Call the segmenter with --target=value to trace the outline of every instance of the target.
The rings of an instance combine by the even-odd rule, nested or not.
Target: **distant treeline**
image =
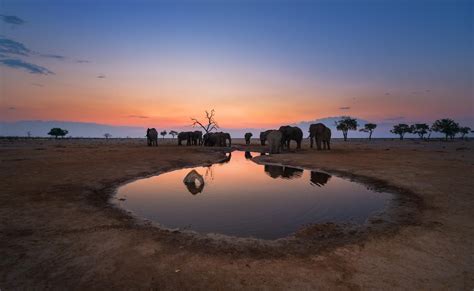
[[[431,136],[433,132],[443,134],[445,140],[452,139],[458,136],[462,139],[466,138],[468,134],[473,132],[470,127],[462,126],[452,119],[446,118],[437,120],[431,125],[424,123],[407,124],[403,123],[395,124],[390,131],[393,135],[398,135],[401,140],[404,140],[406,134],[413,134],[424,140],[433,139]],[[336,129],[342,132],[344,140],[347,140],[349,131],[358,131],[368,133],[368,139],[371,140],[373,132],[377,129],[377,123],[366,123],[360,128],[358,120],[349,116],[343,116],[341,119],[335,122]],[[75,137],[67,136],[69,133],[68,129],[56,128],[51,129],[47,134],[56,139],[58,138],[87,139],[101,139],[103,138],[91,137]],[[24,137],[16,136],[0,136],[3,139],[50,139],[43,137],[33,137],[29,131],[28,131]],[[177,130],[162,130],[159,134],[164,138],[168,135],[174,139],[179,133]],[[105,139],[114,138],[110,133],[104,133],[103,136]],[[132,137],[118,137],[122,139],[129,139]],[[378,138],[376,139],[389,139],[391,138]]]

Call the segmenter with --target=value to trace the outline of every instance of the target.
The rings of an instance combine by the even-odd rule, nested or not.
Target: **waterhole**
[[[202,233],[215,233],[240,237],[250,237],[264,239],[275,239],[289,236],[299,229],[309,224],[330,222],[362,224],[372,215],[382,212],[392,198],[392,194],[370,190],[367,186],[322,172],[305,170],[286,166],[256,164],[250,159],[258,153],[235,151],[228,154],[227,160],[205,167],[188,168],[169,172],[159,175],[134,181],[119,188],[114,201],[121,207],[167,228],[187,229]]]

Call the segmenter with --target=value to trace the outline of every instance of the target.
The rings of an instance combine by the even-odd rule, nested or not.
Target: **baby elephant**
[[[250,145],[250,140],[253,134],[248,132],[249,133],[245,133],[245,139],[246,145]]]
[[[281,145],[282,139],[282,132],[278,130],[272,130],[267,134],[266,138],[266,142],[267,141],[270,147],[270,154],[276,154],[280,153],[281,148],[282,144]]]

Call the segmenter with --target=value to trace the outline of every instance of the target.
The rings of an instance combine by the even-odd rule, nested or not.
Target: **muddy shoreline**
[[[472,142],[435,142],[363,141],[335,142],[330,152],[311,151],[305,143],[301,151],[254,158],[258,162],[272,163],[318,170],[373,186],[375,190],[401,193],[398,207],[392,207],[394,220],[374,217],[365,230],[329,224],[310,227],[297,233],[295,238],[271,241],[249,240],[199,235],[154,227],[151,223],[144,223],[109,202],[118,186],[133,180],[179,168],[210,164],[224,158],[219,150],[161,144],[156,148],[145,147],[142,140],[93,141],[85,140],[1,140],[0,145],[0,169],[2,176],[0,183],[0,289],[62,289],[66,288],[119,289],[284,289],[383,288],[460,289],[471,290],[474,286],[474,251],[471,244],[474,239],[473,189],[474,147]],[[255,143],[248,148],[237,141],[237,148],[265,150]]]

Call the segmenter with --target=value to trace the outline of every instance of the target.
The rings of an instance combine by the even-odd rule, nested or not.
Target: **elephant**
[[[271,130],[266,136],[266,140],[268,141],[270,148],[270,153],[272,154],[276,154],[280,153],[282,138],[282,134],[280,131],[276,130]]]
[[[328,150],[330,150],[330,146],[331,130],[323,124],[322,123],[318,123],[316,124],[311,124],[309,128],[310,137],[310,147],[313,148],[313,144],[314,140],[316,141],[317,149],[321,151],[321,142],[323,142],[323,146],[325,150],[326,149],[326,145]]]
[[[216,132],[214,133],[206,133],[203,138],[203,142],[205,146],[211,146],[226,147],[227,145],[227,139],[229,142],[229,148],[231,145],[231,137],[229,133],[220,132]]]
[[[326,149],[327,146],[327,150],[330,150],[330,145],[331,133],[331,129],[327,127],[326,127],[324,131],[322,140],[323,142],[323,149]]]
[[[264,168],[265,173],[269,176],[275,179],[277,178],[290,179],[298,178],[302,177],[303,172],[304,170],[296,168],[283,166],[275,165],[265,165]]]
[[[202,192],[205,184],[204,179],[196,170],[192,170],[184,177],[183,182],[188,190],[191,194],[195,195]],[[195,182],[197,181],[198,183]]]
[[[158,140],[158,133],[156,129],[154,128],[148,128],[146,133],[147,141],[148,146],[152,146],[153,145],[158,146],[157,142]]]
[[[324,173],[315,171],[311,171],[311,176],[310,180],[312,185],[315,185],[319,187],[324,186],[328,182],[331,177],[331,175]]]
[[[223,133],[223,139],[224,137],[223,146],[227,146],[227,142],[228,140],[229,144],[228,146],[231,147],[232,139],[231,140],[231,135],[228,133]]]
[[[250,145],[250,140],[253,135],[252,133],[248,132],[247,134],[246,132],[244,136],[245,138],[246,145]]]
[[[202,131],[196,131],[192,132],[192,144],[195,145],[202,145],[203,143],[203,136]]]
[[[193,136],[193,132],[180,132],[178,135],[178,145],[180,146],[182,145],[182,141],[186,141],[186,145],[188,146],[191,145]]]
[[[283,150],[286,147],[289,151],[290,149],[290,141],[292,140],[296,141],[297,145],[296,149],[301,149],[301,143],[303,138],[303,134],[302,130],[298,127],[288,126],[282,126],[278,129],[282,134],[282,142],[281,140]]]
[[[272,131],[273,130],[267,130],[263,132],[260,132],[260,137],[261,145],[264,146],[265,146],[268,133]]]

